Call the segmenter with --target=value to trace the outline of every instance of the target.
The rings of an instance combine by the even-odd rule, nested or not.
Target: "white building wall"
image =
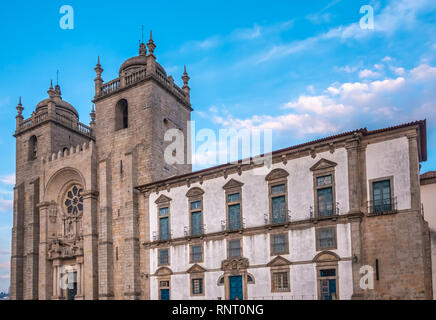
[[[206,233],[221,232],[221,221],[226,220],[225,193],[222,187],[232,178],[243,183],[242,192],[242,210],[246,228],[259,226],[264,224],[265,215],[269,214],[268,185],[264,175],[257,175],[252,171],[243,171],[241,177],[237,174],[229,175],[227,179],[220,177],[213,179],[205,180],[202,185],[195,183],[188,188],[186,185],[171,189],[170,192],[162,191],[158,194],[154,193],[150,194],[150,224],[151,228],[150,241],[153,241],[153,232],[158,232],[156,199],[162,194],[171,198],[170,218],[172,238],[184,237],[184,227],[189,225],[189,205],[186,194],[192,187],[199,187],[205,191],[203,198],[203,218],[206,225]],[[336,195],[336,200],[339,204],[341,214],[346,214],[349,210],[348,177],[348,169],[347,152],[345,148],[339,148],[333,154],[326,152],[317,154],[316,158],[304,157],[291,160],[285,165],[278,163],[273,165],[273,169],[280,168],[284,169],[289,173],[288,182],[288,208],[291,212],[292,221],[308,219],[310,215],[310,207],[314,208],[313,175],[310,168],[322,158],[338,163],[335,169]]]
[[[395,139],[367,145],[366,154],[367,177],[368,181],[375,179],[392,176],[394,177],[394,196],[397,197],[397,210],[411,209],[410,184],[409,148],[407,136]],[[367,188],[368,198],[370,200],[370,186],[368,182]]]
[[[421,199],[424,209],[424,216],[426,221],[428,221],[429,225],[431,241],[432,270],[433,294],[433,299],[436,300],[436,182],[431,184],[421,185]]]
[[[162,194],[172,199],[170,206],[170,227],[173,239],[184,237],[184,227],[189,226],[189,204],[186,194],[192,187],[199,187],[204,190],[203,201],[203,220],[206,225],[206,233],[221,232],[221,220],[226,220],[226,210],[225,193],[222,187],[232,178],[243,183],[242,192],[242,211],[246,228],[262,226],[265,222],[265,215],[269,214],[268,184],[264,174],[257,175],[250,171],[244,171],[241,176],[237,174],[229,175],[227,179],[223,177],[204,181],[203,184],[195,183],[189,187],[183,186],[151,194],[149,204],[151,235],[150,241],[153,241],[153,233],[158,231],[158,215],[155,201]],[[248,298],[279,299],[318,299],[316,264],[311,262],[317,254],[316,247],[315,227],[305,229],[289,230],[289,254],[281,255],[293,263],[290,267],[290,278],[291,292],[272,293],[270,268],[265,266],[276,256],[270,256],[270,236],[267,232],[254,235],[243,235],[243,256],[249,259],[250,267],[247,271],[255,277],[255,284],[247,284]],[[310,219],[310,206],[314,207],[313,176],[310,168],[323,158],[337,163],[335,170],[336,200],[339,204],[341,214],[347,214],[349,209],[347,150],[341,147],[333,153],[325,152],[317,154],[316,158],[306,157],[290,160],[286,164],[280,163],[274,164],[273,168],[283,168],[289,173],[288,182],[288,207],[291,212],[292,221]],[[218,278],[222,275],[221,262],[227,259],[227,240],[208,240],[204,241],[204,262],[199,264],[208,271],[205,275],[205,296],[196,299],[210,299],[225,298],[224,286],[217,286]],[[171,277],[171,299],[190,299],[190,274],[178,274],[185,272],[193,265],[189,263],[189,244],[170,246],[170,268],[174,274]],[[337,249],[333,251],[342,258],[351,258],[350,224],[338,224],[337,229]],[[339,282],[340,298],[349,299],[352,291],[351,264],[346,261],[339,264]],[[151,298],[158,299],[158,283],[153,275],[158,268],[158,249],[151,249],[150,269],[152,277],[151,286]]]

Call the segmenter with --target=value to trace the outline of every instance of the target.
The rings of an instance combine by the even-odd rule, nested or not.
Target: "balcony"
[[[238,231],[240,232],[244,229],[245,229],[246,222],[245,224],[245,218],[243,218],[242,221],[238,220],[233,221],[231,218],[228,222],[228,220],[221,220],[221,230],[225,232],[234,232]]]
[[[31,129],[45,122],[52,121],[70,129],[87,137],[94,140],[94,133],[90,127],[84,124],[77,121],[71,119],[60,114],[50,114],[46,112],[36,114],[32,115],[30,118],[23,120],[23,121],[16,131],[16,134],[18,134]]]
[[[397,212],[397,198],[395,197],[393,198],[384,199],[378,200],[374,200],[368,201],[368,212],[370,216],[376,216],[383,215],[392,214]]]
[[[152,233],[153,237],[153,241],[169,241],[173,238],[172,234],[172,230],[168,232],[168,233],[156,231]]]
[[[291,211],[283,209],[277,212],[273,212],[272,214],[265,214],[264,217],[264,224],[267,225],[275,225],[286,224],[290,222],[291,220]]]
[[[95,97],[96,101],[101,98],[106,97],[114,93],[119,92],[124,89],[131,87],[141,82],[151,78],[155,80],[163,86],[167,90],[172,93],[175,97],[184,103],[189,105],[189,96],[180,88],[164,74],[158,69],[153,72],[142,69],[126,76],[122,76],[103,84],[99,89],[99,91]]]
[[[200,226],[195,227],[185,226],[184,229],[184,236],[187,237],[200,237],[206,234],[206,226],[205,224]]]

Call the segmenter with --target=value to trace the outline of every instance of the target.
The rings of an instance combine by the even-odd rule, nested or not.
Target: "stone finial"
[[[98,61],[96,66],[94,69],[96,73],[96,78],[94,79],[95,85],[95,97],[98,97],[100,94],[101,89],[103,85],[103,80],[101,76],[104,69],[101,67],[99,55],[98,57]]]
[[[190,79],[190,77],[188,75],[186,68],[186,66],[184,66],[184,72],[182,76],[182,79],[184,84],[182,88],[185,93],[189,99],[190,93],[190,86],[189,88],[188,83]]]
[[[147,47],[149,51],[149,55],[154,55],[154,51],[156,47],[152,38],[152,32],[150,29],[150,38],[148,44],[147,42]]]
[[[94,129],[95,125],[95,121],[96,115],[94,105],[93,103],[92,108],[90,115],[91,119],[90,126],[92,130]]]
[[[23,118],[22,113],[24,108],[22,106],[21,99],[21,95],[19,98],[19,102],[16,108],[17,109],[16,124],[16,128],[18,129],[21,125],[23,121]]]
[[[147,52],[147,50],[145,44],[142,42],[141,41],[139,48],[139,55],[142,56],[146,56]]]
[[[54,98],[57,94],[55,90],[53,88],[52,81],[51,79],[50,86],[50,87],[48,91],[47,92],[50,98],[50,99]]]
[[[98,61],[96,67],[94,69],[97,75],[97,78],[101,78],[101,75],[104,70],[101,66],[100,61],[99,55],[98,57]]]
[[[21,97],[20,95],[19,100],[19,102],[16,108],[17,110],[18,116],[22,117],[22,112],[24,109],[22,106]]]
[[[54,92],[55,90],[55,96],[61,98],[61,90],[59,85],[57,84],[55,87]]]

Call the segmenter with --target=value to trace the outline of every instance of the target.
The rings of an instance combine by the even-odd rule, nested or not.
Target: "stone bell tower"
[[[50,157],[54,153],[63,154],[73,146],[84,144],[94,139],[90,128],[79,122],[79,116],[77,110],[70,104],[62,98],[60,85],[51,85],[47,92],[49,97],[38,103],[28,119],[23,118],[23,107],[20,99],[17,108],[15,139],[16,137],[16,184],[14,190],[14,213],[12,233],[11,278],[11,299],[17,300],[46,299],[51,298],[52,290],[47,279],[51,279],[51,262],[47,261],[45,248],[52,234],[48,234],[45,225],[40,221],[45,219],[41,214],[40,206],[44,195],[40,190],[44,190],[44,167],[41,159]]]
[[[99,200],[99,299],[137,299],[140,295],[140,277],[139,273],[140,255],[139,233],[143,232],[139,212],[144,207],[143,198],[137,194],[135,187],[142,184],[191,171],[191,165],[187,163],[188,122],[191,116],[190,91],[188,84],[189,78],[185,70],[183,77],[184,87],[179,88],[156,60],[154,53],[156,47],[151,34],[147,45],[140,43],[139,55],[126,60],[119,70],[119,77],[104,84],[102,77],[103,70],[99,58],[95,71],[95,131],[98,150]],[[184,164],[166,163],[164,159],[165,148],[172,142],[163,140],[168,129],[175,129],[184,135]]]

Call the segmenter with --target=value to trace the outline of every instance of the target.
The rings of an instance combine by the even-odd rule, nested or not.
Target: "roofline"
[[[357,137],[359,133],[363,136],[368,136],[385,132],[392,131],[408,127],[412,127],[418,125],[418,131],[419,145],[418,147],[419,161],[427,161],[427,150],[426,127],[426,119],[424,119],[395,126],[379,129],[369,131],[365,128],[358,129],[314,140],[304,143],[272,151],[272,156],[304,147],[345,137],[350,136],[350,138]],[[216,171],[223,168],[235,166],[235,165],[245,163],[252,163],[253,157],[250,157],[233,162],[219,165],[183,174],[174,176],[135,187],[135,189],[140,190],[148,189],[153,186],[160,185],[192,176],[198,176],[203,173]],[[262,157],[265,155],[263,154],[257,157]]]

